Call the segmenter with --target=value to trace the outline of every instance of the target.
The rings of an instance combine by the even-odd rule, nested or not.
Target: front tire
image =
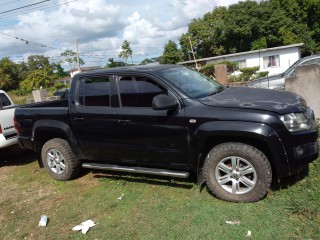
[[[203,168],[204,176],[207,186],[212,193],[212,194],[221,199],[233,202],[256,202],[266,195],[270,187],[272,179],[272,172],[270,164],[266,156],[259,150],[252,146],[242,143],[230,142],[215,146],[207,155]]]
[[[58,180],[69,180],[75,177],[79,172],[81,168],[81,164],[76,158],[70,147],[68,142],[65,139],[55,138],[48,141],[43,145],[41,153],[42,161],[44,166],[49,173],[52,177]]]

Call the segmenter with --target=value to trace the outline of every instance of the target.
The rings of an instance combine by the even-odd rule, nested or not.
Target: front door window
[[[147,107],[152,108],[152,103],[153,97],[160,94],[164,94],[167,92],[160,85],[151,79],[144,77],[120,77],[119,86],[120,95],[121,101],[123,107]]]

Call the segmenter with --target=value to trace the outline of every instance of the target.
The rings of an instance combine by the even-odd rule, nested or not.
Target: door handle
[[[85,119],[82,117],[75,117],[74,120],[77,121],[83,121]]]
[[[127,124],[131,121],[129,120],[123,120],[121,119],[116,121],[119,123],[123,124]]]

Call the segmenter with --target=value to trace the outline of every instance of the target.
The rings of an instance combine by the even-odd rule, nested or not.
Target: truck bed
[[[69,123],[69,115],[68,100],[64,99],[59,100],[47,102],[34,103],[17,107],[15,110],[15,114],[16,122],[20,125],[19,138],[30,138],[32,135],[32,129],[34,125],[37,121],[50,120],[55,120],[67,123]]]

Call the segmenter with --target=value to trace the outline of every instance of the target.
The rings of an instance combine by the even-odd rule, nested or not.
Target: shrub
[[[210,76],[215,76],[215,65],[223,64],[227,66],[227,73],[229,74],[233,72],[237,67],[238,64],[234,62],[226,61],[219,61],[221,62],[214,63],[210,63],[203,66],[202,66],[201,70],[205,75]]]
[[[261,72],[255,73],[257,74],[253,77],[254,79],[257,78],[267,77],[269,72],[268,71],[265,71]]]

